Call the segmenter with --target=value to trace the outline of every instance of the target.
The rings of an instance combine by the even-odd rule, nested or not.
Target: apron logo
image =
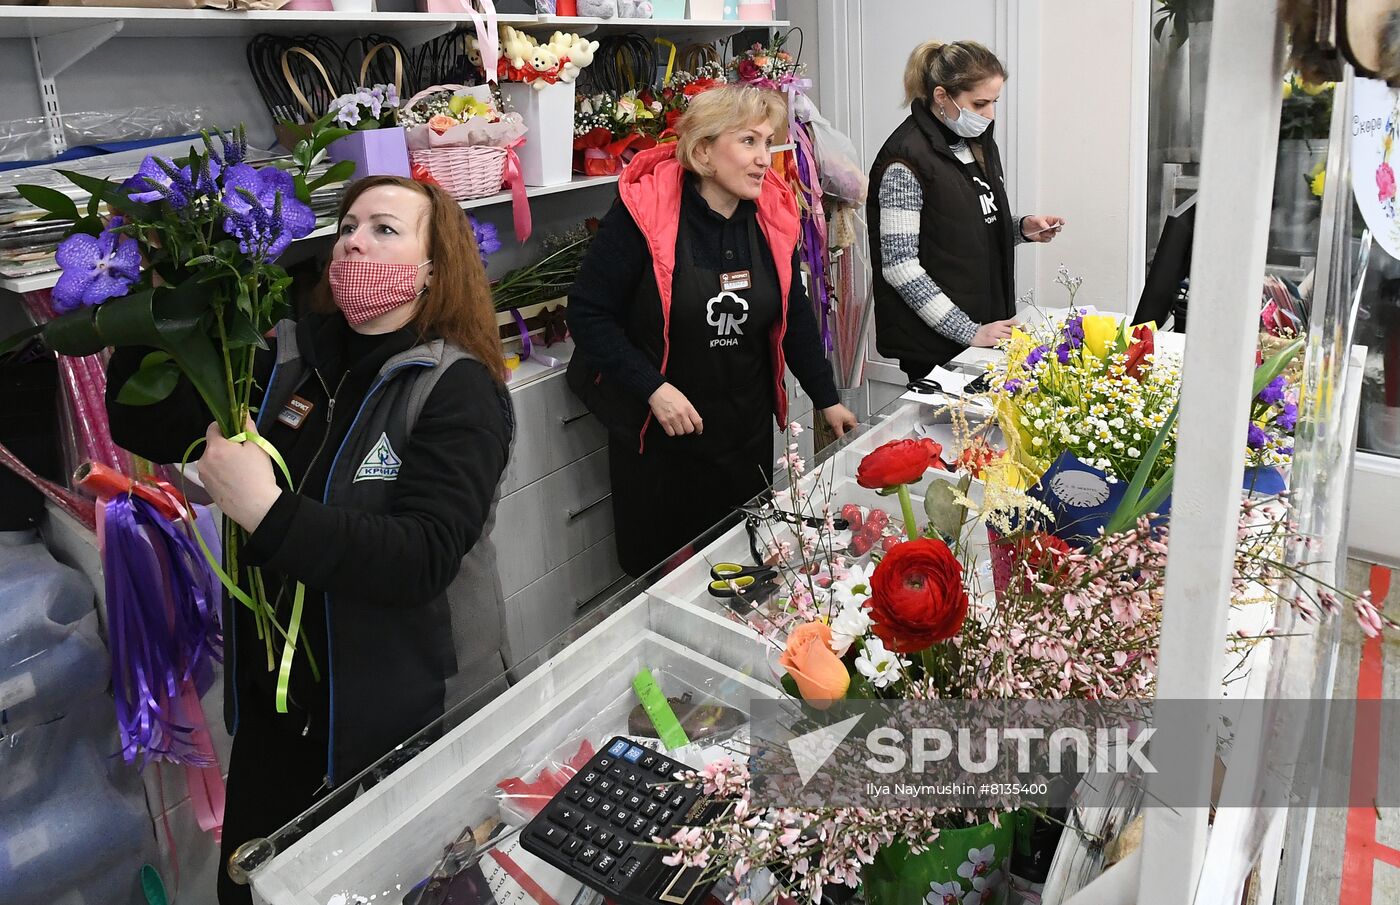
[[[973,179],[985,192],[979,197],[982,212],[988,224],[994,222],[996,214],[998,210],[993,191],[990,185],[979,177],[974,176]]]
[[[396,480],[401,464],[401,460],[393,449],[385,432],[380,437],[358,468],[352,483],[369,480]]]
[[[717,338],[710,341],[710,347],[739,345],[739,340],[731,334],[744,335],[741,326],[747,319],[748,302],[729,291],[724,291],[706,303],[706,322],[717,329]]]

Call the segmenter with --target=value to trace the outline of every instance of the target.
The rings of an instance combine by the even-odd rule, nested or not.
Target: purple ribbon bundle
[[[124,758],[129,764],[139,756],[197,767],[211,766],[211,753],[195,734],[203,732],[202,713],[190,713],[213,680],[212,661],[222,661],[219,584],[198,546],[182,525],[167,519],[150,504],[130,494],[118,494],[102,505],[99,520],[106,588],[113,689]],[[185,693],[192,682],[196,695]]]

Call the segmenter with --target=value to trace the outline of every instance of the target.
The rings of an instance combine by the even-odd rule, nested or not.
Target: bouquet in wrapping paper
[[[574,171],[590,176],[617,175],[631,154],[655,146],[664,106],[646,89],[633,89],[619,96],[604,92],[588,97],[580,97],[576,103],[574,138]]]
[[[149,349],[139,369],[118,392],[117,400],[128,405],[156,404],[166,398],[184,378],[199,395],[226,438],[260,444],[287,475],[279,454],[249,426],[254,394],[253,361],[275,323],[292,312],[287,295],[292,280],[276,262],[291,242],[313,231],[317,219],[308,204],[312,191],[348,176],[353,163],[338,163],[317,179],[307,180],[328,144],[348,133],[331,125],[331,114],[314,124],[310,136],[297,144],[288,168],[248,164],[243,130],[203,137],[203,148],[191,147],[183,158],[146,157],[131,177],[120,183],[66,171],[63,175],[91,195],[84,214],[68,196],[43,186],[19,186],[26,200],[75,225],[56,253],[62,272],[51,296],[56,318],[6,341],[7,346],[40,332],[47,346],[62,355],[85,356],[116,346]],[[279,671],[277,708],[285,712],[287,683],[298,640],[304,589],[298,584],[290,612],[277,612],[265,597],[260,573],[239,563],[246,532],[226,519],[222,541],[225,571],[205,546],[204,551],[232,598],[253,610],[270,669]],[[103,205],[114,214],[108,220],[98,216]]]

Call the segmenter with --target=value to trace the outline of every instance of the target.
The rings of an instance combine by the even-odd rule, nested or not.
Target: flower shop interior
[[[1390,154],[1400,130],[1399,0],[42,0],[0,2],[0,390],[0,905],[214,902],[218,876],[265,905],[381,903],[1141,903],[1400,903],[1400,741],[1384,705],[1400,676],[1392,571],[1400,562],[1400,221]],[[468,213],[490,285],[516,430],[491,528],[509,650],[504,683],[469,695],[352,778],[326,784],[306,813],[220,857],[228,761],[219,598],[248,602],[229,528],[190,464],[146,462],[113,441],[105,400],[111,348],[150,347],[121,400],[157,402],[204,366],[188,345],[249,362],[279,316],[306,312],[330,258],[340,197],[353,178],[381,172],[437,183]],[[860,425],[839,437],[790,373],[772,487],[635,580],[618,563],[607,428],[570,387],[569,291],[633,158],[667,143],[692,98],[728,81],[755,84],[781,96],[789,121],[771,156],[798,209],[800,271],[841,401]],[[919,380],[877,349],[878,154],[910,114],[903,85],[909,55],[930,40],[980,42],[1005,65],[994,126],[1010,211],[1039,217],[1054,241],[1017,241],[1010,266],[1019,327],[992,347],[970,347]],[[294,615],[268,608],[268,669],[302,670]],[[1070,728],[1097,739],[1093,763],[1027,744]],[[218,241],[179,231],[198,208]],[[399,467],[386,436],[378,468]]]

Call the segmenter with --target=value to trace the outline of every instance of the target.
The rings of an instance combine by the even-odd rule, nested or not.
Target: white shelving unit
[[[93,26],[118,24],[117,34],[127,37],[248,37],[261,33],[288,34],[315,32],[330,35],[351,35],[371,32],[392,35],[408,44],[419,43],[453,28],[472,23],[468,15],[414,12],[365,14],[356,16],[336,12],[267,10],[237,11],[103,7],[62,7],[0,6],[0,38],[50,37]],[[686,34],[700,41],[722,37],[750,28],[788,27],[787,21],[720,21],[569,17],[506,14],[498,16],[498,23],[530,31],[564,30],[579,33],[607,34],[645,30]]]
[[[52,151],[57,156],[67,150],[55,77],[109,40],[118,36],[142,38],[249,37],[260,33],[297,34],[312,32],[335,36],[375,33],[393,36],[410,49],[473,20],[468,15],[417,12],[379,13],[352,16],[337,12],[264,10],[238,11],[104,7],[54,7],[0,6],[0,38],[28,38]],[[535,32],[562,30],[601,35],[640,30],[686,37],[689,41],[710,42],[749,28],[785,27],[786,21],[717,21],[568,17],[508,14],[497,16],[497,23]]]
[[[571,182],[547,186],[527,187],[526,196],[532,198],[616,183],[618,176],[604,176],[592,177],[576,176]],[[60,274],[58,270],[24,277],[0,278],[0,289],[21,293],[49,288],[55,285]],[[465,211],[509,202],[512,196],[508,190],[492,195],[460,202]],[[299,241],[306,242],[334,235],[335,225],[326,225],[315,230]]]

